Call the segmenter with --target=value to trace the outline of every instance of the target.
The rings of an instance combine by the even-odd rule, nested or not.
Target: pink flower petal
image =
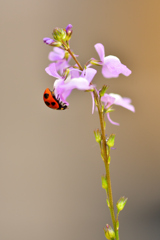
[[[89,84],[87,80],[85,78],[79,77],[80,78],[75,78],[71,79],[68,83],[65,84],[65,88],[66,90],[70,89],[74,89],[76,88],[80,90],[87,90],[91,88],[91,86],[89,86]]]
[[[112,97],[115,98],[114,104],[117,105],[119,105],[133,112],[135,112],[135,110],[134,106],[129,103],[131,103],[131,99],[127,98],[122,98],[120,95],[111,93],[112,94],[108,94]]]
[[[129,76],[131,74],[131,70],[129,69],[124,65],[123,65],[117,57],[113,56],[110,55],[110,56],[105,57],[104,60],[104,64],[102,68],[102,72],[103,76],[107,78],[111,78],[111,77],[115,78],[119,76],[119,74],[124,74],[122,75]]]
[[[61,78],[61,77],[58,73],[56,69],[56,64],[55,63],[51,63],[45,70],[48,74],[56,78]]]
[[[71,78],[78,78],[80,75],[81,70],[71,67],[70,70]]]
[[[72,90],[71,89],[67,90],[65,90],[64,86],[65,84],[63,79],[58,79],[54,82],[54,86],[53,87],[57,98],[57,96],[59,96],[61,100],[67,104],[68,106],[69,104],[70,103],[66,102],[66,99],[70,94]]]
[[[77,78],[70,79],[72,78],[68,77],[67,80],[64,81],[63,79],[57,79],[54,84],[54,88],[55,90],[56,96],[60,96],[60,97],[62,101],[66,101],[66,99],[70,94],[72,90],[76,88],[76,89],[81,90],[87,90],[92,88],[94,86],[90,86],[88,81],[87,80],[87,79],[81,77]]]
[[[94,113],[95,103],[94,96],[93,92],[91,92],[92,102],[92,115]]]
[[[100,59],[102,62],[103,64],[104,60],[105,54],[104,46],[100,43],[98,43],[94,45],[95,48],[98,54]]]
[[[113,103],[114,105],[115,99],[114,97],[110,95],[105,93],[103,97],[101,97],[101,99],[107,106],[108,107],[112,105]]]
[[[61,59],[63,60],[60,60],[55,63],[56,69],[58,71],[60,71],[60,74],[63,74],[64,69],[70,66],[68,62],[68,61],[65,60],[65,59]]]
[[[110,117],[109,113],[107,113],[107,116],[108,120],[112,123],[110,124],[119,125],[119,123],[112,121]]]
[[[98,71],[92,68],[88,68],[84,70],[83,71],[81,77],[82,77],[88,80],[88,83],[90,83],[93,79],[95,75],[97,72]]]
[[[65,55],[65,51],[64,50],[57,47],[55,47],[52,49],[54,50],[49,53],[49,57],[48,57],[50,61],[55,61],[63,59]]]
[[[123,97],[123,100],[127,103],[129,104],[133,101],[129,98]]]

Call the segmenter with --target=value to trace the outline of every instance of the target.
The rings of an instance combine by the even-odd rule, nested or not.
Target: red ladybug
[[[46,105],[51,108],[57,110],[65,110],[67,107],[67,105],[61,101],[60,100],[58,97],[57,99],[54,93],[54,91],[52,91],[48,88],[44,91],[43,98],[43,99]]]

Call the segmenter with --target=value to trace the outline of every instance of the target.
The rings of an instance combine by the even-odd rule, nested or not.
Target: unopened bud
[[[107,189],[108,187],[107,180],[105,176],[103,176],[101,177],[102,183],[102,188]]]
[[[101,143],[101,134],[99,129],[95,130],[94,133],[96,142]]]
[[[109,240],[114,240],[115,238],[115,233],[111,227],[111,225],[110,227],[107,223],[106,228],[105,230],[104,228],[105,237]]]
[[[43,37],[43,42],[49,45],[55,42],[54,41],[54,40],[50,38],[46,37],[44,39]]]
[[[122,211],[128,199],[129,198],[121,197],[118,201],[116,207],[117,205],[117,208],[118,212]]]
[[[113,147],[114,146],[115,134],[111,134],[107,142],[107,144],[109,147]]]
[[[106,85],[105,84],[99,92],[100,97],[104,96],[104,93],[105,95],[107,88],[108,90],[108,86]]]
[[[66,28],[66,34],[67,32],[66,40],[68,41],[71,39],[72,31],[73,33],[72,26],[70,23]]]
[[[64,57],[67,61],[70,55],[68,51],[65,51],[65,56]]]
[[[66,31],[63,29],[59,28],[55,28],[53,31],[53,36],[55,40],[61,42],[66,40]]]
[[[70,24],[68,24],[66,28],[66,33],[69,34],[72,30],[72,25]]]

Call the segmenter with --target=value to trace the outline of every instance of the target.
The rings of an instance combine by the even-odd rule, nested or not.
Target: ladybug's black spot
[[[49,94],[45,93],[44,96],[44,97],[46,100],[49,96]]]
[[[50,103],[46,101],[45,102],[45,103],[48,107],[50,104]]]
[[[51,102],[51,105],[54,106],[55,104],[55,102]]]

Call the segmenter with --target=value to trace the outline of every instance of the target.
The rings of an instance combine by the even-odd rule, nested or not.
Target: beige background
[[[95,43],[100,42],[104,44],[107,55],[111,54],[116,56],[133,71],[132,75],[128,78],[121,76],[117,79],[106,80],[99,74],[95,79],[98,89],[105,83],[110,85],[110,92],[115,92],[127,97],[131,97],[136,108],[136,114],[134,114],[118,106],[111,116],[113,120],[120,122],[120,127],[107,124],[107,133],[116,133],[116,150],[112,151],[111,173],[114,198],[115,203],[122,195],[128,196],[129,200],[124,210],[120,215],[120,234],[121,240],[142,240],[159,239],[160,213],[160,147],[159,143],[160,127],[159,101],[160,83],[160,4],[159,0],[136,0],[132,1],[124,0],[101,0],[97,1],[85,0],[78,1],[74,0],[9,0],[5,1],[1,0],[0,7],[1,41],[1,63],[1,88],[0,163],[0,240],[60,240],[105,239],[103,229],[106,223],[112,224],[105,201],[105,193],[101,187],[101,176],[104,172],[103,162],[100,157],[99,148],[94,139],[93,132],[99,125],[97,114],[91,115],[91,98],[89,94],[75,90],[69,98],[70,106],[68,111],[53,111],[45,106],[42,99],[43,92],[47,87],[52,88],[54,79],[46,74],[44,70],[49,63],[47,57],[51,48],[42,42],[43,37],[50,37],[54,27],[66,27],[70,22],[73,26],[74,33],[71,42],[72,49],[80,55],[79,59],[83,65],[91,57],[98,57],[93,47]]]

